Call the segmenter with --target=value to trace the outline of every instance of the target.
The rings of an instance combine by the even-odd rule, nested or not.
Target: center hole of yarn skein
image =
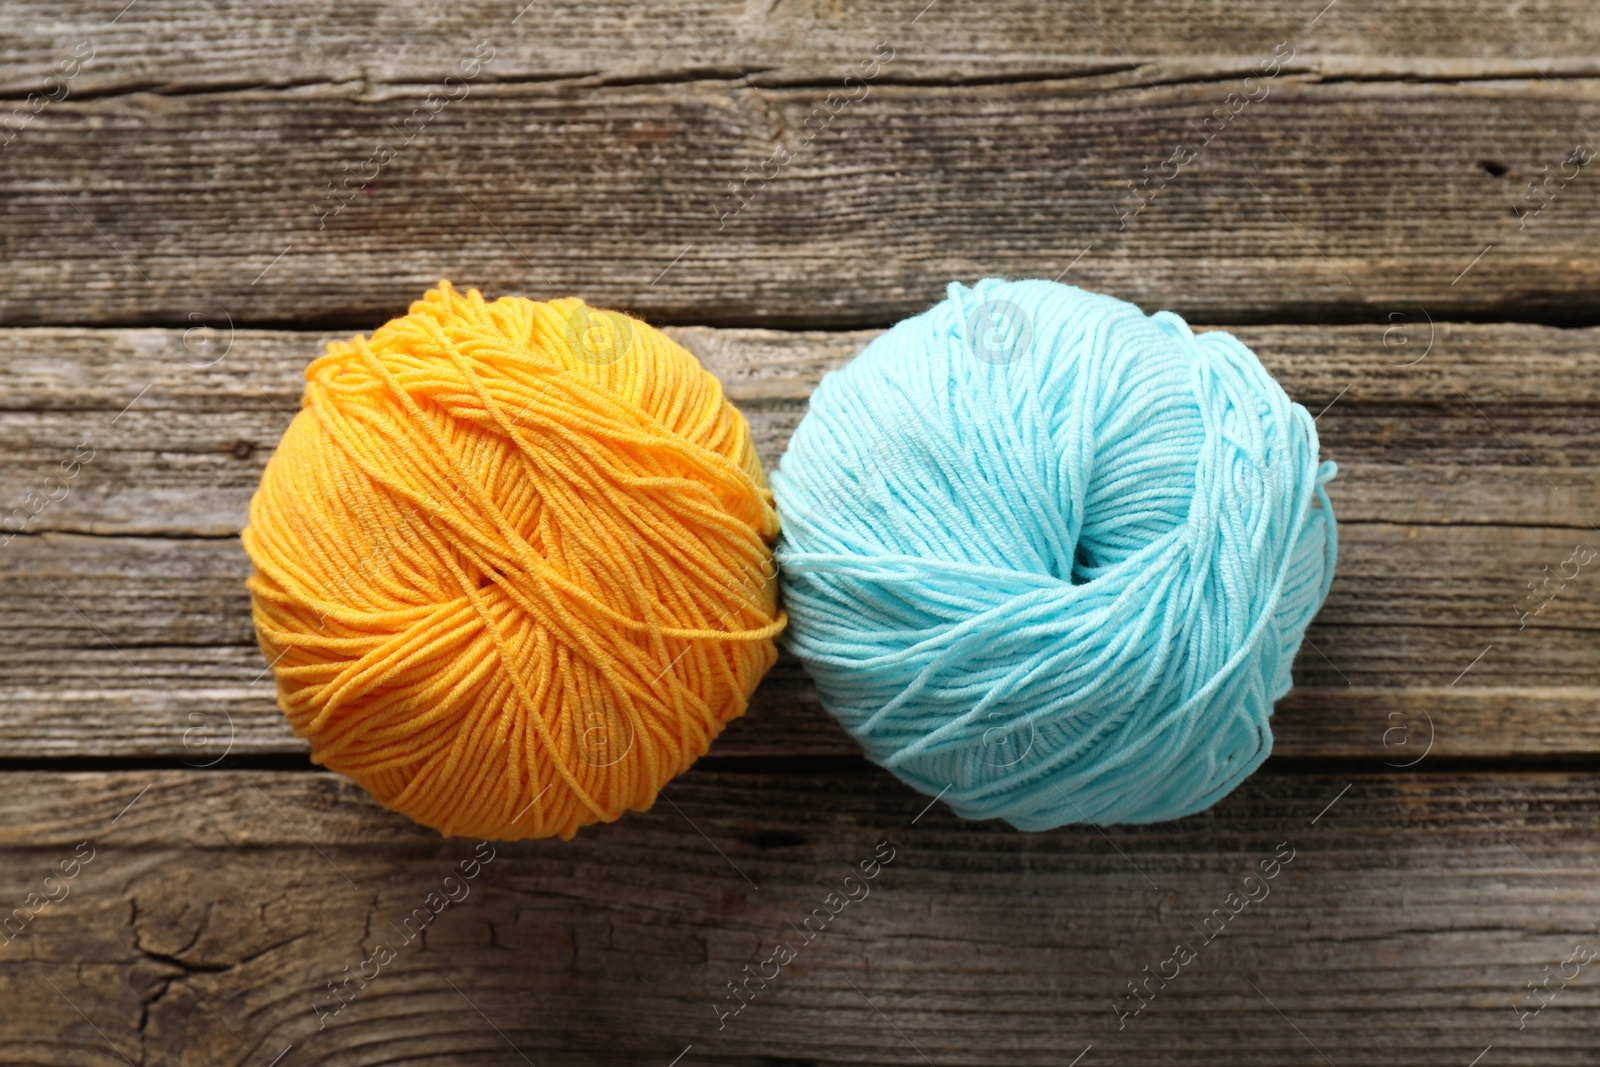
[[[996,508],[989,520],[1014,529],[1036,523],[1077,530],[1070,546],[1042,531],[1023,538],[1030,546],[1010,558],[1015,565],[1039,569],[1073,585],[1087,585],[1187,525],[1208,437],[1196,365],[1208,359],[1185,322],[1170,313],[1145,316],[1131,306],[1116,311],[1124,327],[1110,335],[1085,316],[1063,316],[1029,301],[962,290],[959,297],[974,306],[963,311],[960,350],[980,369],[968,380],[978,400],[947,392],[944,402],[966,412],[943,429],[913,423],[891,447],[927,480],[953,466],[946,453],[959,452],[972,458],[951,488],[951,497],[978,511]],[[1039,501],[1018,511],[1018,487],[1055,496],[1054,508]],[[987,421],[987,436],[954,429]],[[1002,449],[980,447],[983,440],[1007,442]],[[1023,475],[1019,463],[1035,467]]]

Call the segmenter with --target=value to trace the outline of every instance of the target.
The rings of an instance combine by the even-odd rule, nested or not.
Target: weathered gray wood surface
[[[301,0],[113,0],[76,6],[14,0],[0,6],[0,523],[21,507],[22,534],[0,533],[0,1063],[252,1065],[434,1063],[825,1065],[1567,1065],[1600,1063],[1600,969],[1551,980],[1580,944],[1599,950],[1600,601],[1586,567],[1524,624],[1527,589],[1600,534],[1600,328],[1600,295],[1600,204],[1591,167],[1532,198],[1528,186],[1600,136],[1600,9],[1578,0],[1254,1],[705,0],[314,5]],[[565,842],[511,843],[336,1017],[330,993],[473,851],[377,808],[348,781],[310,770],[278,711],[251,632],[238,532],[261,469],[299,401],[301,367],[330,337],[373,328],[442,277],[495,294],[577,295],[663,323],[721,377],[773,465],[817,382],[892,320],[938,301],[949,278],[1056,276],[1234,330],[1318,419],[1341,527],[1340,574],[1274,722],[1279,758],[1211,812],[1175,824],[1028,835],[959,820],[861,761],[788,656],[766,678],[749,711],[655,808]],[[721,1032],[713,1007],[885,839],[896,860]],[[1132,192],[1283,44],[1294,56],[1142,209]],[[1296,857],[1208,948],[1195,930],[1282,841]],[[1182,940],[1200,954],[1120,1030],[1114,1006]],[[386,143],[397,151],[336,214],[326,192]],[[795,156],[734,216],[728,189],[785,149]],[[84,841],[95,856],[70,882],[50,881]],[[814,130],[831,94],[860,95]]]
[[[1135,216],[1129,183],[1155,171],[1239,85],[1235,79],[1097,91],[1068,79],[971,86],[870,85],[814,135],[798,132],[831,88],[758,89],[726,81],[582,87],[559,83],[480,84],[405,133],[428,88],[336,85],[284,89],[70,98],[43,109],[0,157],[0,324],[187,324],[193,314],[258,325],[379,322],[442,276],[497,292],[580,296],[664,322],[788,326],[880,325],[933,303],[950,277],[1055,276],[1207,322],[1373,320],[1418,304],[1434,316],[1596,322],[1600,198],[1581,170],[1534,216],[1526,185],[1596,135],[1585,120],[1600,98],[1592,80],[1531,78],[1466,83],[1316,82],[1280,73]],[[781,147],[795,155],[735,216],[729,186]],[[366,183],[335,216],[327,187],[345,180],[347,165]]]
[[[491,41],[496,53],[481,75],[486,80],[663,81],[745,75],[753,84],[836,82],[854,71],[879,39],[894,42],[898,56],[883,80],[955,81],[1099,75],[1114,85],[1247,69],[1286,36],[1301,43],[1299,68],[1327,77],[1489,77],[1526,74],[1534,69],[1567,76],[1600,73],[1590,47],[1600,28],[1593,6],[1577,0],[1478,0],[1478,12],[1444,0],[1425,0],[1400,7],[1273,0],[1184,0],[1156,5],[1104,0],[1042,5],[1019,0],[977,6],[942,0],[869,0],[847,4],[826,0],[679,0],[649,7],[623,0],[554,3],[507,0],[454,4],[322,5],[296,0],[266,4],[177,0],[157,6],[110,0],[64,9],[45,0],[12,0],[0,49],[0,91],[35,91],[79,41],[95,45],[94,58],[72,84],[79,93],[106,93],[151,88],[166,92],[319,82],[418,83],[443,81],[479,41]]]
[[[402,924],[476,847],[471,841],[441,839],[377,808],[348,782],[315,773],[26,773],[0,777],[0,893],[18,899],[87,840],[94,857],[0,958],[7,1053],[18,1062],[113,1064],[120,1052],[140,1064],[254,1063],[338,1064],[422,1061],[549,1064],[667,1064],[692,1044],[683,1064],[1066,1064],[1092,1044],[1084,1064],[1286,1065],[1465,1065],[1492,1043],[1495,1064],[1595,1064],[1594,1021],[1600,1002],[1589,965],[1518,1031],[1526,984],[1597,941],[1594,821],[1600,814],[1600,781],[1594,774],[1258,776],[1208,814],[1169,825],[1028,835],[952,817],[879,773],[744,773],[700,768],[668,790],[673,803],[563,842],[504,844],[407,947]],[[894,857],[809,944],[795,931],[883,840]],[[719,1031],[715,1005],[732,1008],[726,984],[758,966],[786,942],[798,956]],[[1197,956],[1120,1029],[1114,1006],[1139,1007],[1126,985],[1171,957],[1178,942]],[[338,1007],[326,986],[372,959],[382,943],[395,953],[320,1030],[315,1004]],[[1260,900],[1204,925],[1263,860],[1291,852]]]
[[[1578,432],[1600,405],[1600,372],[1591,358],[1600,331],[1417,321],[1380,326],[1239,328],[1296,397],[1318,412],[1325,452],[1342,463],[1332,496],[1343,525],[1340,576],[1297,667],[1298,690],[1280,707],[1277,752],[1298,756],[1364,756],[1405,763],[1428,743],[1442,756],[1600,752],[1600,612],[1584,571],[1538,615],[1519,617],[1529,582],[1557,572],[1576,546],[1595,541],[1600,461]],[[276,709],[251,630],[243,582],[249,567],[236,539],[261,467],[298,401],[302,365],[328,337],[284,332],[39,329],[1,331],[0,500],[61,491],[0,552],[0,686],[14,712],[0,720],[0,741],[12,757],[142,755],[205,763],[218,756],[304,751]],[[714,369],[753,422],[765,462],[775,465],[811,387],[874,335],[682,328],[671,331]],[[855,754],[855,746],[822,714],[805,674],[789,659],[762,686],[751,715],[718,744],[723,755]],[[43,484],[83,444],[95,450],[76,477]]]
[[[1292,396],[1315,414],[1326,451],[1343,471],[1334,490],[1340,521],[1588,527],[1600,517],[1600,363],[1600,330],[1430,322],[1414,307],[1363,326],[1234,326],[1231,331],[1256,350]],[[81,444],[100,448],[71,493],[28,522],[29,531],[210,537],[237,534],[264,462],[299,404],[303,366],[336,334],[229,330],[226,317],[210,314],[218,329],[160,330],[0,329],[0,502],[11,508]],[[739,329],[671,328],[667,331],[703,359],[749,419],[764,464],[775,465],[821,374],[848,361],[876,332],[785,332]]]

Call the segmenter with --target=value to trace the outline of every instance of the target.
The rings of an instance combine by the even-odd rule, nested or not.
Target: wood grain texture
[[[1341,521],[1520,525],[1590,529],[1600,515],[1600,408],[1600,330],[1429,322],[1414,309],[1375,325],[1233,327],[1295,399],[1316,414],[1325,454],[1341,464],[1333,494]],[[265,461],[299,403],[303,368],[335,334],[229,329],[225,316],[211,315],[218,329],[0,329],[0,520],[34,493],[60,496],[17,527],[28,531],[219,537],[238,533]],[[729,397],[747,415],[764,465],[774,468],[820,376],[850,360],[876,333],[668,327],[668,331],[719,376]],[[95,452],[77,476],[62,483],[60,468],[83,445]]]
[[[1429,738],[1440,755],[1600,753],[1600,607],[1591,570],[1582,573],[1524,625],[1513,606],[1527,581],[1572,554],[1572,531],[1480,526],[1457,528],[1354,524],[1342,530],[1339,576],[1296,664],[1297,690],[1279,707],[1277,752],[1299,756],[1359,756],[1405,761]],[[165,756],[200,765],[230,755],[304,751],[274,706],[272,679],[254,641],[244,583],[250,565],[236,540],[46,535],[19,537],[0,553],[0,687],[9,713],[0,718],[0,745],[10,757]],[[786,656],[759,690],[748,715],[717,743],[719,755],[855,754],[858,750],[823,713],[804,670]]]
[[[693,771],[668,789],[672,802],[563,842],[500,844],[472,879],[444,882],[478,846],[438,837],[384,811],[338,777],[306,773],[6,774],[0,781],[0,901],[13,908],[88,842],[70,891],[0,947],[0,992],[8,1008],[0,1049],[7,1061],[82,1064],[141,1063],[265,1064],[293,1045],[284,1063],[666,1064],[692,1046],[681,1064],[1064,1065],[1092,1043],[1089,1063],[1217,1065],[1346,1064],[1462,1067],[1492,1042],[1496,1064],[1595,1064],[1594,1023],[1600,998],[1589,966],[1519,1032],[1514,1004],[1530,982],[1597,939],[1596,843],[1584,831],[1600,813],[1600,779],[1593,775],[1257,776],[1209,813],[1173,824],[1030,834],[954,818],[878,771],[788,775]],[[892,859],[807,943],[801,925],[883,841]],[[757,969],[784,942],[797,957],[718,1030],[729,982]],[[1120,1028],[1114,1005],[1138,1007],[1126,985],[1170,957],[1181,942],[1197,956]],[[327,985],[372,959],[382,943],[394,952],[335,1016]],[[460,898],[404,926],[432,892]],[[1270,881],[1242,882],[1276,855],[1291,856]],[[1226,900],[1244,887],[1261,897],[1229,918]]]
[[[1400,6],[1317,0],[1006,0],[980,5],[949,0],[478,0],[339,5],[231,0],[7,0],[0,8],[0,760],[0,1064],[285,1066],[407,1063],[768,1067],[1600,1065],[1600,960],[1565,970],[1600,947],[1600,596],[1588,566],[1527,617],[1527,590],[1600,535],[1600,199],[1591,167],[1530,192],[1600,132],[1600,7],[1577,0],[1420,0]],[[772,467],[820,380],[893,320],[939,301],[949,279],[1050,276],[1234,329],[1317,420],[1342,525],[1340,573],[1273,721],[1278,759],[1207,813],[1171,824],[1030,834],[961,820],[860,759],[795,660],[783,655],[742,719],[653,808],[563,842],[505,843],[466,880],[445,881],[481,850],[386,813],[347,779],[305,769],[252,636],[238,533],[263,466],[299,403],[301,367],[327,340],[389,319],[441,277],[494,294],[576,295],[662,323],[722,379]],[[892,847],[894,860],[813,940],[801,931],[850,870]],[[728,984],[757,970],[781,942],[800,950],[736,1016]],[[1247,873],[1293,848],[1265,897],[1228,918]],[[1182,942],[1196,955],[1169,981],[1129,992]],[[1265,89],[1210,138],[1199,128],[1253,86]],[[383,944],[394,953],[377,975],[331,991]],[[1244,80],[1291,46],[1273,77]]]
[[[563,83],[478,84],[430,117],[424,88],[349,85],[69,99],[41,111],[0,158],[0,324],[188,324],[192,315],[255,325],[366,324],[387,317],[442,276],[492,291],[581,296],[665,323],[810,327],[878,326],[937,301],[951,277],[1055,276],[1205,322],[1372,321],[1418,306],[1434,318],[1515,318],[1566,323],[1600,320],[1600,269],[1591,253],[1600,232],[1600,197],[1581,169],[1535,216],[1526,186],[1595,135],[1584,116],[1600,105],[1600,81],[1532,78],[1468,83],[1317,82],[1281,73],[1135,215],[1130,183],[1156,171],[1239,86],[1233,79],[1102,91],[1061,80],[946,87],[866,84],[813,134],[801,130],[832,89],[752,87],[721,81],[577,88]],[[793,154],[735,216],[730,188],[778,152]],[[346,166],[360,172],[337,215],[328,189],[345,190]]]
[[[1517,603],[1591,538],[1600,460],[1582,433],[1600,404],[1600,376],[1590,355],[1600,331],[1404,321],[1378,326],[1238,328],[1294,396],[1318,410],[1325,453],[1342,463],[1333,495],[1343,525],[1340,575],[1296,668],[1298,688],[1279,709],[1277,752],[1297,756],[1363,756],[1402,764],[1424,749],[1452,757],[1600,752],[1600,605],[1585,571],[1525,623]],[[12,713],[0,719],[0,741],[14,757],[131,756],[175,758],[199,767],[222,756],[304,752],[277,711],[249,621],[246,560],[235,537],[271,446],[297,406],[301,367],[326,335],[192,330],[0,330],[0,501],[17,508],[30,493],[57,494],[0,553],[0,684]],[[752,421],[764,462],[774,466],[815,382],[876,335],[687,327],[669,331],[707,363]],[[803,670],[787,657],[758,692],[750,714],[717,743],[720,755],[855,754],[855,747],[822,712]],[[94,452],[69,480],[59,468],[85,443]]]
[[[0,39],[0,92],[36,91],[80,41],[94,45],[93,59],[70,84],[78,94],[149,88],[172,91],[353,80],[368,83],[439,82],[482,40],[496,48],[484,78],[663,81],[688,77],[740,76],[765,85],[844,78],[879,39],[892,40],[902,55],[885,78],[932,81],[1050,75],[1158,81],[1242,69],[1287,36],[1302,42],[1302,68],[1324,76],[1485,77],[1541,70],[1561,75],[1600,73],[1588,46],[1600,29],[1593,7],[1574,0],[1482,0],[1478,14],[1442,0],[1404,6],[1339,5],[1317,17],[1320,5],[1285,0],[1191,0],[1153,5],[1107,0],[1052,4],[1013,0],[978,7],[942,0],[874,0],[845,4],[829,0],[683,0],[647,7],[620,0],[480,0],[446,6],[417,0],[374,6],[321,5],[295,0],[258,5],[229,0],[130,6],[123,0],[61,8],[41,0],[16,0],[7,6],[5,34]]]

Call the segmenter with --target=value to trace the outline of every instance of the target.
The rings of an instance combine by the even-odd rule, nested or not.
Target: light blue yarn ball
[[[1325,486],[1337,468],[1320,462],[1317,429],[1242,343],[1222,331],[1195,335],[1179,317],[1052,282],[988,279],[971,288],[952,283],[946,301],[882,334],[845,368],[825,375],[772,480],[783,531],[777,554],[789,618],[788,644],[816,680],[822,702],[876,762],[967,818],[1002,818],[1023,830],[1043,830],[1071,823],[1148,823],[1202,811],[1232,790],[1270,754],[1272,704],[1291,689],[1290,668],[1308,625],[1326,597],[1336,561],[1336,526]]]

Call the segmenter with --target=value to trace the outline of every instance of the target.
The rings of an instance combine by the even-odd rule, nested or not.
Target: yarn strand
[[[1181,817],[1204,809],[1237,786],[1271,752],[1271,706],[1289,690],[1294,656],[1332,581],[1338,542],[1327,485],[1337,468],[1319,461],[1315,420],[1285,394],[1246,347],[1224,332],[1193,333],[1180,317],[1049,282],[988,279],[971,288],[952,283],[946,301],[877,337],[851,364],[824,377],[772,480],[784,531],[777,552],[790,621],[787,642],[816,680],[822,702],[875,761],[968,818],[1001,818],[1030,831],[1077,822],[1140,823]]]
[[[351,776],[382,803],[446,833],[499,838],[574,834],[581,826],[651,806],[662,784],[702,754],[727,721],[742,714],[785,626],[771,554],[778,519],[744,420],[690,354],[647,325],[573,301],[484,300],[444,283],[369,337],[334,343],[307,368],[305,401],[266,468],[243,540],[256,568],[249,583],[260,644],[276,676],[279,704],[318,762]],[[612,333],[597,359],[583,332],[599,323]]]

